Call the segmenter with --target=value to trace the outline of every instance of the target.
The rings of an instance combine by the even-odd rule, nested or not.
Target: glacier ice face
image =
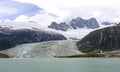
[[[81,54],[81,52],[77,50],[76,43],[78,41],[67,40],[63,40],[61,41],[51,41],[43,42],[35,43],[23,44],[10,49],[1,51],[1,53],[7,54],[15,58],[44,58],[48,57],[61,56],[67,56],[72,55]]]

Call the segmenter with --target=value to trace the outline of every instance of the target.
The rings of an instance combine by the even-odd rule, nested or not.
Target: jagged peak
[[[84,19],[80,17],[79,17],[72,19],[70,22],[70,24],[65,23],[67,22],[62,22],[58,24],[55,22],[51,22],[53,23],[49,26],[47,27],[52,28],[58,30],[62,30],[63,31],[64,27],[66,32],[67,30],[72,28],[75,29],[79,28],[83,28],[87,26],[87,28],[91,29],[89,28],[94,29],[99,27],[99,25],[96,19],[93,17],[89,19]],[[54,26],[53,27],[53,25],[54,25]]]
[[[97,18],[94,17],[90,18],[90,20],[97,20],[95,19]]]
[[[62,22],[59,24],[66,24],[66,22]]]
[[[83,20],[81,21],[86,20],[80,17],[78,17],[77,16],[76,21],[80,21]]]
[[[50,24],[56,23],[56,24],[58,23],[54,21],[55,22],[53,22]]]
[[[77,17],[76,19],[83,19],[81,17]]]

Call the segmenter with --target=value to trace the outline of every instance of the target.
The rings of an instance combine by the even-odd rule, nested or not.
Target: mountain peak
[[[93,17],[91,18],[89,19],[91,20],[95,20],[97,19]]]
[[[89,18],[91,19],[87,20],[86,27],[89,28],[93,29],[98,28],[100,27],[96,19],[94,18]]]
[[[99,28],[99,25],[96,19],[95,18],[91,18],[87,20],[83,19],[79,17],[77,18],[73,21],[73,19],[70,23],[70,24],[72,27],[74,29],[88,27],[86,28],[96,29],[94,28]]]
[[[57,22],[52,22],[50,26],[47,27],[50,28],[58,30],[66,31],[71,28],[66,22],[62,22],[59,24],[55,23]]]
[[[94,17],[87,20],[84,19],[80,17],[75,18],[77,19],[72,19],[70,22],[70,24],[66,24],[65,22],[61,22],[60,24],[55,23],[57,22],[52,22],[50,26],[47,27],[50,28],[58,30],[67,31],[67,30],[72,28],[75,29],[80,28],[78,29],[86,27],[89,29],[92,29],[99,28],[99,25],[97,21]]]
[[[78,21],[81,20],[85,20],[83,18],[79,17],[78,17],[74,20]]]

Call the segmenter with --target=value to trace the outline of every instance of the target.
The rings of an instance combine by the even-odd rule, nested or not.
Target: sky
[[[1,20],[5,20],[9,19],[15,21],[27,21],[31,20],[41,22],[43,24],[48,24],[52,21],[68,21],[72,19],[72,18],[81,17],[85,19],[88,19],[92,17],[95,17],[98,21],[99,22],[107,21],[112,22],[120,22],[120,0],[0,0],[0,18]]]
[[[29,17],[30,17],[36,14],[36,13],[40,13],[38,12],[42,10],[42,9],[36,5],[28,3],[23,3],[15,1],[9,0],[0,0],[0,20],[12,20],[17,19],[15,18],[21,15],[25,15]]]

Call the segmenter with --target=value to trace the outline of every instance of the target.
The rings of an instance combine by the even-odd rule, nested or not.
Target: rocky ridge
[[[95,18],[91,18],[87,20],[83,19],[79,17],[75,19],[71,19],[73,20],[69,22],[71,23],[67,24],[66,22],[62,22],[59,24],[55,23],[57,22],[52,22],[51,25],[48,26],[48,28],[51,28],[56,30],[67,31],[69,29],[79,29],[77,28],[81,29],[79,28],[85,28],[86,27],[88,29],[92,29],[99,28],[100,27],[96,19]]]

